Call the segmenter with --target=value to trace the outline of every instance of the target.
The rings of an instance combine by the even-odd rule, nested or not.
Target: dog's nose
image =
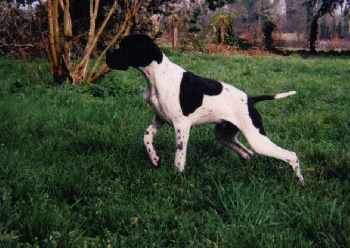
[[[113,48],[109,48],[106,53],[109,55],[112,55],[114,50]]]

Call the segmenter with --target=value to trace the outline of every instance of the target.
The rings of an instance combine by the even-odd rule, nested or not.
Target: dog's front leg
[[[186,156],[187,146],[189,138],[191,124],[186,124],[182,123],[180,124],[174,124],[175,133],[176,141],[176,149],[175,160],[174,164],[181,173],[184,169],[186,160]]]
[[[164,124],[164,121],[156,114],[153,119],[151,124],[147,129],[145,133],[143,138],[144,144],[146,147],[147,152],[154,166],[158,166],[159,165],[159,161],[160,159],[153,145],[153,139],[155,135],[158,131]]]

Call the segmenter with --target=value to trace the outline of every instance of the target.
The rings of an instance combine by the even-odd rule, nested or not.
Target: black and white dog
[[[109,49],[106,56],[107,65],[112,69],[127,70],[130,66],[140,70],[146,77],[147,83],[144,93],[144,99],[152,106],[156,113],[151,124],[145,132],[143,140],[150,158],[154,166],[158,166],[159,158],[153,144],[153,139],[155,135],[165,122],[173,126],[175,131],[176,145],[175,165],[181,173],[184,169],[186,158],[186,152],[191,126],[209,123],[215,123],[214,133],[217,139],[245,159],[249,159],[253,153],[240,143],[236,137],[239,131],[243,133],[251,146],[257,153],[276,158],[289,163],[302,184],[304,181],[298,159],[295,152],[289,151],[281,148],[276,145],[266,136],[260,115],[254,106],[258,101],[280,99],[295,94],[295,91],[269,96],[264,95],[251,97],[233,86],[217,81],[198,76],[171,62],[161,51],[151,38],[142,34],[135,34],[124,37],[120,43],[119,49]]]

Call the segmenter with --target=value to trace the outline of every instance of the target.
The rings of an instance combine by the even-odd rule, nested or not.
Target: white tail
[[[277,94],[274,96],[274,99],[279,99],[283,98],[296,94],[296,91],[290,91],[288,92]]]

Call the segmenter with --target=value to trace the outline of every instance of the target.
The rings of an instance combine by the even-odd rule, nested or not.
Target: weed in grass
[[[196,127],[191,130],[186,171],[182,174],[177,173],[173,166],[175,144],[172,129],[166,125],[155,139],[155,145],[162,160],[160,168],[156,169],[151,166],[142,143],[142,135],[153,115],[153,110],[143,102],[141,90],[145,84],[142,75],[135,70],[110,73],[97,85],[60,87],[51,85],[48,74],[42,73],[42,85],[38,84],[38,77],[27,75],[38,65],[0,58],[0,215],[0,243],[2,247],[26,246],[53,247],[140,247],[163,246],[186,247],[347,247],[350,242],[350,187],[349,183],[350,127],[347,107],[349,103],[348,60],[334,57],[318,57],[303,59],[295,55],[290,57],[260,57],[212,56],[168,51],[173,61],[198,74],[230,83],[252,95],[296,90],[298,94],[292,98],[256,105],[262,114],[267,134],[279,145],[298,152],[307,183],[305,187],[301,187],[288,166],[276,160],[256,155],[249,161],[244,161],[216,141],[210,125]]]

